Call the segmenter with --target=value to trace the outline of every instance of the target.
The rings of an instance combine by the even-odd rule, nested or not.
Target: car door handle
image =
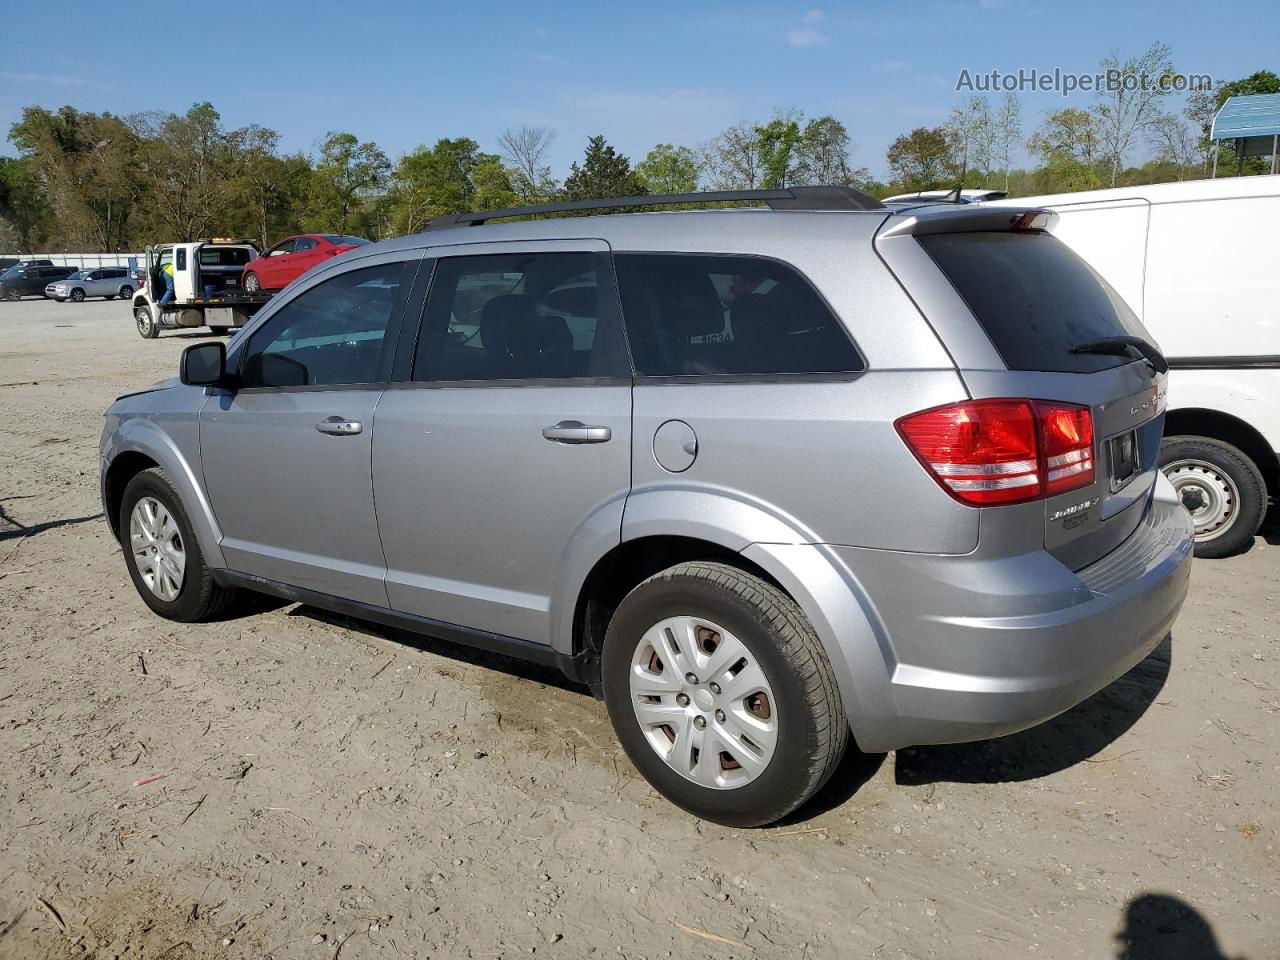
[[[572,444],[602,443],[611,439],[611,430],[608,426],[594,425],[587,425],[575,420],[568,420],[543,428],[542,436],[546,439],[561,443]]]
[[[331,416],[316,424],[316,429],[321,433],[338,436],[346,436],[360,434],[363,428],[362,423],[358,421],[346,419],[338,416]]]

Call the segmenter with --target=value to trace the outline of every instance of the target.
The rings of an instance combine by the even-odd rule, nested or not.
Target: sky
[[[211,101],[229,128],[255,123],[278,130],[285,149],[312,152],[328,130],[346,130],[378,143],[392,158],[442,137],[469,136],[494,153],[502,129],[527,124],[550,127],[556,134],[549,160],[560,179],[593,134],[601,134],[635,162],[658,142],[696,146],[741,119],[764,121],[777,109],[798,107],[811,117],[830,113],[845,123],[854,141],[853,163],[886,177],[885,150],[895,137],[915,127],[937,125],[970,94],[955,90],[961,71],[1016,73],[1020,69],[1093,73],[1108,52],[1138,56],[1155,40],[1170,45],[1177,70],[1231,81],[1265,67],[1280,72],[1280,3],[1270,0],[1223,0],[1213,3],[1011,0],[939,0],[839,3],[672,2],[414,3],[281,0],[216,4],[118,3],[59,1],[52,9],[37,3],[0,0],[0,128],[6,132],[28,104],[127,114],[145,111],[184,112],[193,102]],[[1028,93],[1021,96],[1024,133],[1030,134],[1050,110],[1093,103],[1093,94]]]

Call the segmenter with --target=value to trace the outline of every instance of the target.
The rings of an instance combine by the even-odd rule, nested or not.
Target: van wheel
[[[244,291],[248,294],[259,294],[262,290],[260,278],[254,272],[249,272],[244,275],[243,285]]]
[[[691,562],[674,566],[644,581],[625,597],[608,625],[602,657],[602,676],[606,702],[616,734],[633,764],[658,791],[675,804],[704,819],[733,827],[760,826],[781,818],[808,800],[831,776],[846,749],[849,731],[832,668],[811,625],[795,602],[771,584],[741,570],[721,563]]]
[[[84,301],[85,297],[85,293],[83,289],[76,288],[71,291],[70,298],[73,302],[79,303]]]
[[[134,309],[135,321],[139,334],[146,339],[154,339],[159,336],[160,328],[148,307],[144,306],[139,306]]]
[[[1161,447],[1160,466],[1173,485],[1184,505],[1191,513],[1195,534],[1195,556],[1203,558],[1221,558],[1238,553],[1250,545],[1264,518],[1267,504],[1266,486],[1260,470],[1249,457],[1233,445],[1210,438],[1194,436],[1173,436],[1165,439]]]
[[[158,467],[135,474],[125,488],[118,521],[121,539],[130,575],[140,596],[154,612],[168,619],[183,622],[193,622],[205,619],[223,609],[235,597],[235,591],[215,584],[211,570],[205,563],[191,525],[177,493]]]

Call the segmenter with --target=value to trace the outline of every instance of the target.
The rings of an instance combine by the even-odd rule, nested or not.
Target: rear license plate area
[[[1131,430],[1107,440],[1110,488],[1112,492],[1116,492],[1137,475],[1141,469],[1140,454],[1136,430]]]

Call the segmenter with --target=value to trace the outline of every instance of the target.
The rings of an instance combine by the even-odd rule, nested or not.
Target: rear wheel
[[[83,302],[85,298],[85,293],[83,289],[75,288],[70,293],[70,299],[74,302]]]
[[[118,295],[120,299],[127,299],[131,297],[133,293],[133,288],[127,284],[119,288]]]
[[[141,305],[134,308],[135,323],[140,336],[146,339],[154,339],[159,336],[160,328],[151,311],[147,306]]]
[[[162,470],[154,468],[139,473],[131,479],[125,489],[118,521],[124,551],[131,578],[141,597],[155,613],[175,621],[192,622],[204,619],[223,609],[234,597],[234,591],[214,584],[211,570],[205,563],[197,541],[180,499]]]
[[[1161,447],[1160,466],[1173,485],[1181,501],[1191,514],[1195,531],[1195,556],[1205,558],[1222,558],[1239,552],[1248,546],[1262,523],[1266,511],[1267,497],[1265,482],[1259,469],[1249,457],[1233,445],[1211,438],[1192,436],[1173,436],[1165,439]]]
[[[260,293],[262,289],[261,282],[258,276],[254,272],[249,272],[244,275],[243,287],[246,293],[251,294],[256,294]]]
[[[831,666],[810,624],[794,602],[774,586],[742,570],[719,563],[693,562],[672,567],[638,585],[619,605],[606,633],[602,664],[605,699],[618,738],[635,766],[658,791],[677,805],[704,819],[739,828],[766,824],[785,816],[810,798],[833,773],[847,746],[848,727]]]

